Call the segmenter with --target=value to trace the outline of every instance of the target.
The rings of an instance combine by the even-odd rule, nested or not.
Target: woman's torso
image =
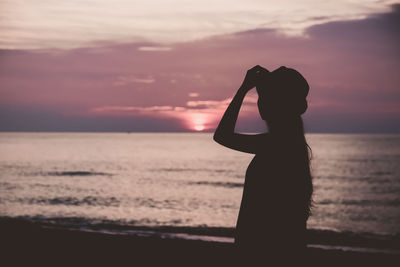
[[[286,239],[302,235],[305,229],[305,225],[306,219],[304,215],[304,185],[305,181],[302,176],[304,167],[301,163],[301,158],[289,148],[278,147],[271,147],[263,153],[257,154],[250,163],[246,172],[245,182],[240,210],[237,225],[236,243],[240,240],[253,242],[257,239],[262,241],[266,239],[276,242],[282,242]]]

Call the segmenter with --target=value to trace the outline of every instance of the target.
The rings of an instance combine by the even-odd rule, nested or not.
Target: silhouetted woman
[[[214,134],[214,140],[222,145],[235,150],[256,154],[247,169],[241,205],[236,227],[235,241],[243,260],[248,261],[267,262],[278,261],[283,264],[289,261],[297,261],[301,259],[305,252],[306,240],[305,241],[306,222],[309,217],[313,187],[310,173],[308,147],[304,135],[303,122],[301,116],[307,108],[306,98],[309,88],[308,84],[301,74],[294,70],[284,67],[271,72],[257,65],[248,71],[243,83],[229,105]],[[259,113],[268,126],[268,133],[249,135],[235,133],[234,130],[240,108],[246,93],[256,86],[259,98],[258,103]]]

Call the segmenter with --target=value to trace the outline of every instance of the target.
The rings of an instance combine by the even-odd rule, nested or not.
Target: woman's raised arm
[[[264,142],[267,137],[267,133],[253,135],[239,134],[234,132],[235,127],[239,112],[245,96],[247,92],[256,86],[256,82],[259,75],[267,70],[257,65],[248,71],[242,85],[237,92],[226,110],[214,134],[214,140],[220,144],[229,148],[243,152],[256,154],[260,147],[261,142]]]

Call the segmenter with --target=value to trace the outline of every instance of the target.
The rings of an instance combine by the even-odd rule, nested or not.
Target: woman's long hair
[[[313,187],[311,169],[311,160],[312,152],[310,147],[307,142],[305,137],[303,121],[300,115],[289,118],[280,118],[273,123],[270,121],[266,121],[269,129],[269,132],[277,142],[276,145],[276,152],[282,155],[282,158],[285,158],[284,163],[279,167],[287,169],[282,171],[290,172],[291,177],[293,174],[296,184],[296,192],[301,194],[301,201],[303,205],[305,219],[307,219],[311,214],[313,203],[312,197],[313,193]],[[290,164],[292,166],[286,166],[286,164]]]
[[[312,152],[311,148],[308,144],[305,137],[303,121],[301,117],[299,116],[298,118],[299,132],[301,132],[301,136],[303,144],[302,148],[304,152],[304,173],[303,172],[305,185],[306,186],[305,191],[305,202],[306,206],[305,213],[307,219],[311,214],[313,203],[312,194],[313,196],[313,187],[311,171],[311,166]]]

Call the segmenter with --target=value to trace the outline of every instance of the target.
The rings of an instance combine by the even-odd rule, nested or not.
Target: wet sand
[[[93,266],[98,265],[121,266],[240,266],[233,243],[209,242],[194,240],[177,239],[131,235],[123,235],[55,228],[50,227],[30,222],[9,219],[0,221],[0,228],[2,260],[12,264],[6,266],[19,266],[29,264],[29,266],[50,265]],[[316,248],[307,248],[306,262],[308,266],[398,266],[400,259],[399,255],[380,253],[372,253],[346,252],[339,250],[328,250]]]

